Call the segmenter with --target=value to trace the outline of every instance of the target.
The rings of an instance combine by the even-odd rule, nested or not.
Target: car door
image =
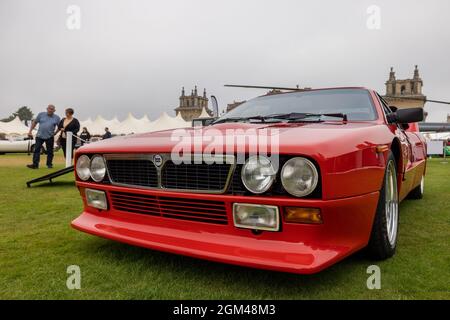
[[[411,167],[411,153],[412,149],[407,136],[405,132],[405,128],[398,124],[387,124],[394,128],[394,133],[400,141],[401,145],[402,160],[401,168],[401,172],[404,179],[404,175],[410,165]],[[378,99],[381,105],[386,119],[388,114],[393,112],[384,99],[377,93]]]
[[[1,145],[0,152],[17,153],[21,153],[28,152],[28,146],[29,142],[22,139],[23,140],[15,139],[9,139],[11,140],[2,141]]]
[[[412,148],[412,155],[414,164],[412,165],[416,166],[419,162],[421,162],[426,159],[427,155],[426,146],[426,141],[422,134],[419,131],[419,127],[417,123],[410,125],[410,127],[405,132],[411,144]]]
[[[6,153],[11,152],[11,150],[12,146],[11,141],[7,140],[0,140],[0,153]]]
[[[398,136],[401,143],[402,149],[403,159],[408,161],[404,161],[404,180],[406,180],[407,171],[411,169],[413,165],[414,161],[414,158],[412,145],[411,140],[406,131],[406,126],[405,128],[403,125],[397,124],[398,132],[397,136]]]
[[[394,131],[395,136],[397,137],[400,142],[400,146],[402,155],[402,161],[401,166],[399,166],[401,177],[401,183],[399,183],[399,196],[402,200],[408,193],[410,189],[414,179],[414,177],[411,173],[414,161],[411,142],[405,130],[406,128],[399,124],[390,124]],[[393,112],[391,109],[379,94],[377,94],[380,103],[381,103],[385,116],[389,113]]]
[[[20,150],[19,152],[25,153],[28,152],[29,147],[30,143],[30,141],[28,140],[20,140],[22,141],[18,141],[18,147]]]

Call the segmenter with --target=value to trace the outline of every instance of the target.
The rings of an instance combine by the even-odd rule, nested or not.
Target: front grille
[[[112,184],[125,185],[129,187],[144,187],[154,189],[192,192],[203,193],[222,193],[235,195],[258,196],[248,191],[243,184],[241,177],[242,164],[234,164],[234,159],[224,158],[223,163],[218,163],[206,164],[208,163],[174,164],[170,159],[170,154],[160,154],[164,160],[162,166],[157,168],[153,162],[154,154],[114,154],[112,155],[105,155],[109,176]],[[269,196],[283,196],[288,195],[282,185],[280,178],[281,169],[290,156],[280,155],[279,162],[279,170],[275,181],[273,185],[264,195]],[[303,198],[319,199],[322,195],[322,189],[320,175],[320,167],[316,166],[319,172],[319,183],[314,192]]]
[[[162,187],[168,189],[191,190],[199,190],[220,191],[225,189],[230,174],[231,164],[208,164],[204,163],[200,164],[175,164],[171,161],[168,161],[162,169],[161,176],[161,181]]]
[[[248,192],[243,183],[241,177],[241,173],[243,165],[242,164],[238,165],[237,165],[234,171],[232,179],[230,184],[229,193],[234,194],[242,195]]]
[[[170,154],[158,154],[163,160],[161,166],[156,166],[153,161],[156,154],[115,154],[110,155],[105,155],[109,176],[112,184],[140,187],[144,187],[180,191],[204,192],[217,193],[224,193],[228,186],[234,166],[233,162],[234,158],[224,156],[222,160],[218,163],[207,164],[206,162],[200,163],[187,163],[176,164],[170,160]]]
[[[150,160],[144,159],[107,159],[107,164],[109,175],[113,183],[128,185],[140,186],[147,187],[158,187],[158,180],[157,171],[154,165]]]
[[[228,222],[225,203],[220,201],[202,200],[146,195],[122,192],[111,191],[110,195],[113,209],[125,212],[147,215],[159,216],[172,219],[177,219],[217,224],[227,224]]]

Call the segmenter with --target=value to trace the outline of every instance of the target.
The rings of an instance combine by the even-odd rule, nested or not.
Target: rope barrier
[[[89,141],[83,139],[79,136],[72,133],[72,135],[79,139],[81,141],[85,143],[89,143]]]

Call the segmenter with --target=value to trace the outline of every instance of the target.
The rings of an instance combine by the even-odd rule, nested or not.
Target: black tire
[[[30,152],[31,154],[34,153],[35,147],[35,145],[32,145],[30,148],[29,154]]]
[[[417,199],[415,200],[421,199],[423,198],[424,188],[424,176],[422,176],[421,183],[409,193],[408,198],[411,199]]]
[[[393,170],[397,178],[396,161],[391,151],[387,161],[386,169],[380,194],[369,242],[367,247],[367,251],[371,259],[384,260],[393,256],[395,253],[397,243],[398,227],[398,190],[395,186],[395,191],[397,194],[397,210],[396,221],[395,238],[393,239],[393,243],[389,240],[386,210],[386,203],[387,191],[386,193],[388,166],[391,161],[393,162]],[[395,184],[398,182],[395,178]]]

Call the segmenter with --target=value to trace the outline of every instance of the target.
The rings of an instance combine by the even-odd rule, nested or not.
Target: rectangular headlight
[[[277,206],[263,205],[253,204],[233,203],[233,218],[235,226],[241,228],[246,228],[256,230],[279,231],[280,226],[279,211]]]
[[[86,199],[88,206],[99,209],[103,210],[107,210],[108,208],[107,204],[106,193],[103,191],[96,190],[90,189],[85,189],[85,190]]]

